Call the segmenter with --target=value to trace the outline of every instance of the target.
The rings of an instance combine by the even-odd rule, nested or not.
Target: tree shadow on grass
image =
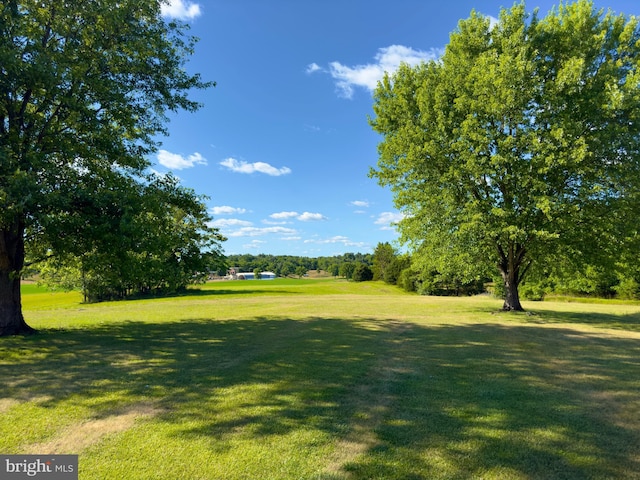
[[[168,298],[193,297],[212,297],[232,295],[242,296],[277,295],[288,295],[299,294],[300,292],[293,290],[289,290],[282,288],[240,288],[236,289],[230,288],[200,288],[196,286],[176,292],[162,292],[143,294],[137,294],[125,298],[124,301],[137,300]]]
[[[640,312],[636,311],[629,313],[617,315],[598,312],[552,311],[548,310],[540,310],[532,309],[532,315],[527,318],[528,322],[533,323],[542,323],[555,322],[592,325],[605,328],[635,331],[640,333]],[[629,310],[638,310],[634,304]]]
[[[36,402],[53,411],[62,403],[92,410],[94,416],[108,415],[125,403],[153,402],[161,408],[157,421],[174,425],[175,436],[209,441],[212,452],[233,454],[233,440],[239,436],[260,442],[303,430],[315,430],[337,444],[335,459],[327,459],[314,478],[436,479],[441,478],[632,478],[631,473],[640,471],[636,447],[640,444],[640,341],[636,338],[601,336],[569,328],[529,325],[481,324],[425,327],[413,324],[375,320],[257,318],[237,321],[185,321],[170,323],[129,322],[68,331],[51,331],[41,336],[0,341],[0,377],[5,383],[0,398]],[[351,453],[339,452],[344,445],[356,445]]]
[[[397,383],[400,406],[392,411],[379,429],[380,445],[373,449],[370,456],[347,466],[358,478],[573,478],[629,478],[640,470],[637,453],[640,436],[638,420],[640,385],[640,342],[636,339],[605,337],[559,328],[538,328],[534,326],[470,325],[414,330],[404,355],[411,358],[414,368]],[[399,475],[394,466],[398,464],[413,466]]]

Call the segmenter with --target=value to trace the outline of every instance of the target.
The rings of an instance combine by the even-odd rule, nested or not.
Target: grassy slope
[[[215,479],[472,478],[499,479],[576,478],[640,478],[640,305],[546,303],[524,304],[536,314],[495,314],[501,303],[488,297],[442,298],[412,296],[380,283],[357,284],[332,280],[280,280],[272,281],[211,283],[183,297],[83,305],[77,294],[49,293],[33,287],[23,295],[27,321],[44,332],[34,337],[0,339],[0,453],[80,453],[81,479]]]

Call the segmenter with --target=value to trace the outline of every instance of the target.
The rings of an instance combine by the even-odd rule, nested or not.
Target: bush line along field
[[[24,310],[29,323],[42,331],[38,336],[0,338],[0,451],[4,453],[79,453],[81,479],[464,479],[585,479],[640,478],[640,306],[628,304],[524,303],[530,314],[498,313],[501,301],[485,296],[460,298],[415,296],[379,282],[354,283],[334,279],[214,282],[177,297],[82,305],[79,293],[52,293],[31,285],[24,286]]]

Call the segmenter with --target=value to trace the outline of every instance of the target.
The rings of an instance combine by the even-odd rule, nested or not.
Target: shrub
[[[417,275],[413,272],[411,268],[405,268],[400,274],[397,281],[397,285],[403,289],[408,292],[415,292],[417,289]]]
[[[394,257],[390,264],[384,272],[383,279],[386,283],[394,285],[394,284],[398,284],[401,275],[403,271],[409,267],[411,263],[410,259],[411,258],[405,255],[403,256],[398,256]]]
[[[353,274],[355,267],[355,263],[351,262],[346,262],[341,265],[339,269],[340,276],[344,277],[349,280],[351,280],[353,276]]]
[[[640,284],[633,278],[629,277],[621,278],[620,283],[613,288],[616,290],[618,297],[627,300],[640,299]]]
[[[539,282],[533,282],[529,283],[525,283],[521,284],[519,288],[519,292],[522,298],[529,300],[536,301],[542,301],[546,293],[545,285]]]
[[[373,272],[370,267],[362,263],[356,264],[352,274],[352,280],[358,282],[367,281],[371,281],[373,278]]]

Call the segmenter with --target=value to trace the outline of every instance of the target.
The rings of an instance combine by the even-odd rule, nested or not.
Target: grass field
[[[497,313],[501,302],[490,297],[450,298],[420,297],[377,282],[354,283],[331,279],[228,282],[212,283],[179,297],[83,305],[79,293],[52,293],[27,284],[22,301],[28,323],[42,332],[26,338],[0,338],[0,453],[79,453],[81,479],[519,479],[640,479],[640,305],[552,302],[524,303],[530,314]]]

